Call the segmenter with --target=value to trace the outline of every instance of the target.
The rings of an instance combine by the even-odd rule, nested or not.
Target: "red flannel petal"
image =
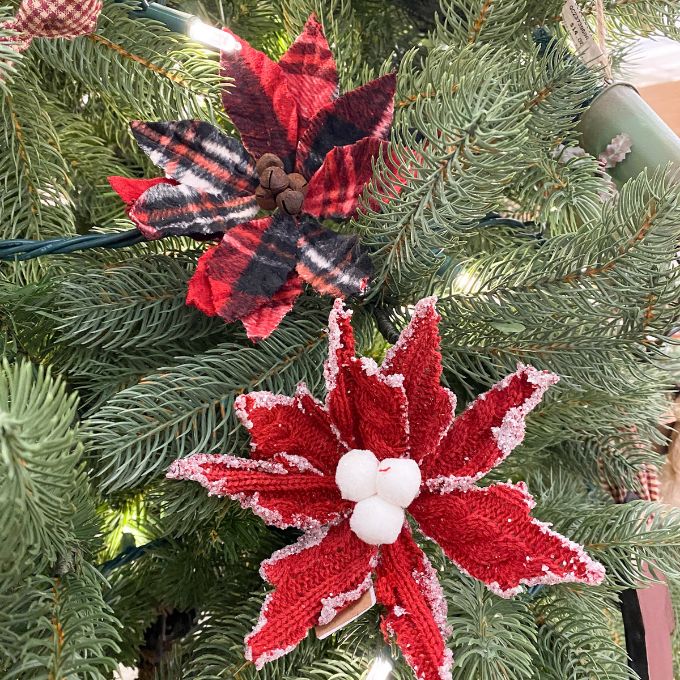
[[[253,193],[258,183],[254,163],[239,140],[226,135],[218,128],[204,121],[192,120],[152,122],[135,121],[131,122],[131,130],[140,147],[158,167],[163,168],[167,175],[183,184],[204,192],[220,194]]]
[[[310,179],[308,189],[303,206],[303,211],[318,218],[347,219],[355,214],[362,191],[373,175],[373,161],[379,154],[384,156],[388,143],[376,137],[366,137],[348,146],[339,146],[329,151],[320,167]]]
[[[236,413],[242,423],[249,431],[251,442],[251,458],[259,460],[273,459],[284,454],[284,459],[292,456],[305,458],[309,463],[325,475],[333,476],[338,461],[345,451],[340,445],[332,429],[332,425],[328,415],[321,404],[316,401],[304,385],[299,385],[295,397],[278,396],[268,392],[253,392],[239,396],[235,401]]]
[[[408,399],[411,457],[419,462],[435,450],[453,422],[455,405],[455,395],[440,384],[442,370],[438,324],[441,318],[435,308],[436,298],[430,297],[419,301],[416,305],[409,325],[401,334],[397,342],[388,352],[382,365],[381,372],[386,375],[404,375],[404,387]]]
[[[344,298],[365,292],[373,271],[372,263],[367,253],[361,250],[358,237],[354,235],[343,235],[329,230],[312,218],[306,217],[299,224],[298,254],[297,273],[319,293]]]
[[[278,63],[285,75],[289,91],[295,94],[299,119],[299,135],[304,130],[313,116],[324,106],[332,101],[337,94],[338,80],[335,62],[324,34],[322,26],[313,14],[307,21],[303,30]]]
[[[292,172],[298,138],[298,116],[295,98],[289,90],[287,77],[282,68],[261,52],[251,47],[245,40],[225,29],[240,43],[241,49],[234,52],[221,52],[221,75],[234,81],[231,89],[224,88],[222,98],[225,110],[239,131],[244,145],[252,155],[258,158],[265,153],[273,153],[283,160],[287,172]]]
[[[530,512],[534,504],[524,484],[498,484],[485,488],[473,487],[463,488],[443,494],[422,493],[409,508],[424,533],[437,542],[448,556],[462,571],[482,581],[494,592],[504,597],[510,597],[522,591],[521,584],[529,586],[567,582],[581,582],[593,585],[600,583],[604,577],[604,568],[585,553],[582,547],[548,528],[546,524],[531,517]]]
[[[209,316],[216,316],[217,314],[213,300],[212,291],[208,274],[208,263],[215,254],[219,246],[214,246],[205,251],[198,260],[196,269],[194,274],[188,283],[188,289],[186,301],[186,305],[192,305],[196,307],[205,314]]]
[[[210,286],[213,305],[218,315],[230,322],[248,315],[271,300],[276,293],[285,283],[296,262],[296,226],[293,218],[279,213],[273,217],[262,218],[235,227],[227,232],[206,264],[206,272]]]
[[[277,461],[252,460],[226,455],[197,454],[193,456],[175,461],[170,467],[166,476],[171,479],[193,480],[200,483],[212,495],[227,496],[239,502],[242,507],[250,509],[268,524],[281,528],[293,527],[304,530],[336,522],[351,508],[351,504],[341,498],[339,490],[332,477],[324,477],[302,457],[283,458]]]
[[[387,138],[394,111],[394,104],[393,100],[396,86],[396,74],[388,74],[346,93],[330,104],[322,108],[310,122],[299,142],[297,152],[297,170],[309,179],[319,169],[327,154],[336,146],[347,146],[367,137]]]
[[[434,454],[423,461],[423,478],[428,480],[428,486],[433,489],[460,485],[461,481],[454,478],[462,478],[468,482],[477,480],[507,457],[513,449],[523,441],[525,430],[525,418],[540,402],[546,390],[558,381],[558,377],[546,371],[540,371],[530,366],[519,365],[517,372],[509,376],[479,397],[456,419]]]
[[[351,312],[344,310],[342,304],[338,299],[329,318],[329,357],[325,366],[325,375],[327,388],[326,407],[341,440],[347,449],[369,449],[380,459],[404,456],[408,451],[408,407],[401,376],[383,376],[376,365],[369,359],[354,357],[354,340],[350,322]]]
[[[249,339],[253,342],[257,342],[266,338],[276,329],[282,320],[294,305],[295,301],[302,292],[302,283],[300,278],[296,273],[292,273],[282,287],[275,293],[271,299],[241,319]]]
[[[142,194],[130,208],[129,215],[147,239],[155,239],[173,235],[183,235],[197,238],[222,234],[230,228],[248,221],[260,211],[253,194],[216,193],[201,191],[184,184],[157,183]]]
[[[445,643],[451,632],[447,624],[447,604],[435,571],[424,553],[416,544],[409,529],[406,525],[395,543],[381,546],[375,584],[376,600],[387,608],[382,625],[386,639],[394,637],[405,659],[413,669],[418,680],[444,680],[451,677],[452,655]]]
[[[283,548],[261,564],[261,575],[277,587],[265,599],[257,625],[246,638],[246,658],[254,663],[258,671],[265,664],[292,651],[312,627],[332,620],[336,611],[359,598],[371,584],[371,572],[375,565],[376,548],[360,541],[349,529],[347,521],[337,526],[316,530],[302,536],[297,543]]]

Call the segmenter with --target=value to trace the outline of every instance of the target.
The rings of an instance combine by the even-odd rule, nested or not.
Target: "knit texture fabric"
[[[138,145],[167,176],[164,180],[108,178],[126,204],[129,216],[147,239],[178,235],[222,240],[218,246],[205,252],[189,285],[187,301],[208,314],[221,316],[228,322],[241,319],[252,341],[268,337],[295,302],[303,279],[320,293],[343,298],[366,291],[372,272],[371,260],[361,251],[357,239],[329,230],[316,220],[349,218],[355,215],[363,189],[372,177],[375,160],[382,157],[396,178],[396,161],[388,152],[387,138],[394,113],[395,74],[388,74],[338,97],[336,65],[319,22],[311,15],[302,33],[277,63],[234,34],[240,49],[222,55],[221,70],[225,83],[223,105],[242,136],[240,142],[208,123],[200,121],[133,122],[131,128]],[[256,220],[261,208],[255,198],[259,181],[255,164],[265,153],[279,157],[285,173],[299,173],[307,182],[299,211],[281,235],[281,210]],[[371,207],[380,202],[371,197]],[[268,261],[273,271],[266,273]]]
[[[12,30],[18,33],[16,40],[16,51],[23,51],[29,47],[31,42],[35,38],[73,38],[92,33],[96,28],[98,18],[104,4],[99,0],[86,0],[78,3],[71,0],[23,0],[17,10],[14,19],[3,23],[3,28]]]
[[[236,413],[252,439],[250,459],[226,455],[198,455],[174,462],[167,473],[169,478],[198,481],[213,495],[231,497],[275,527],[294,527],[305,532],[296,544],[283,548],[261,565],[261,576],[275,587],[265,600],[258,623],[246,640],[246,657],[258,667],[291,651],[313,626],[328,624],[338,612],[357,600],[372,586],[384,611],[382,626],[386,638],[393,638],[420,680],[444,680],[451,677],[452,656],[448,646],[447,604],[433,566],[417,544],[406,520],[392,542],[375,545],[360,539],[350,527],[354,510],[367,501],[352,502],[336,482],[337,463],[351,451],[350,460],[368,460],[371,452],[381,462],[374,474],[388,473],[397,458],[416,462],[422,479],[415,501],[411,493],[402,503],[424,535],[439,543],[448,558],[464,572],[484,582],[492,591],[505,598],[519,593],[524,585],[578,582],[597,585],[604,579],[604,568],[573,543],[530,515],[534,503],[524,483],[477,486],[475,482],[504,459],[523,440],[526,417],[557,377],[524,365],[470,405],[460,416],[454,417],[455,396],[440,384],[442,365],[435,298],[419,301],[410,322],[379,367],[372,359],[356,357],[351,315],[337,299],[329,320],[329,355],[324,371],[327,393],[322,404],[301,384],[292,398],[259,391],[236,398]],[[399,494],[386,494],[386,477],[379,480],[376,498],[397,500]],[[341,485],[353,483],[343,470]]]

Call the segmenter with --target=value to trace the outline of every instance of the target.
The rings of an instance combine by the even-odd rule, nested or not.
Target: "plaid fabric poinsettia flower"
[[[357,600],[373,584],[378,603],[383,606],[383,632],[394,638],[420,680],[450,679],[451,654],[447,647],[447,606],[433,566],[416,542],[406,517],[407,511],[424,535],[437,542],[454,565],[505,598],[517,594],[523,585],[566,582],[601,583],[605,569],[573,543],[530,515],[534,503],[524,483],[477,486],[475,482],[496,466],[523,440],[526,415],[536,406],[557,376],[524,365],[475,401],[459,417],[454,417],[455,395],[440,385],[441,363],[438,317],[433,297],[417,303],[412,320],[380,367],[370,359],[357,357],[349,313],[338,300],[330,317],[329,356],[325,368],[327,395],[324,405],[316,401],[302,384],[293,398],[259,391],[236,398],[237,414],[251,435],[251,459],[222,455],[198,455],[173,463],[167,477],[199,481],[212,494],[234,498],[275,527],[303,529],[303,536],[262,563],[260,573],[275,589],[265,599],[259,621],[246,640],[246,657],[258,667],[291,651],[314,625],[329,623],[340,610]]]
[[[204,121],[134,122],[131,127],[138,144],[168,177],[154,180],[111,179],[112,186],[128,204],[130,217],[148,239],[178,234],[206,238],[224,235],[220,243],[205,252],[190,283],[187,301],[209,315],[218,315],[230,322],[240,318],[252,340],[268,336],[291,308],[305,280],[319,292],[343,298],[366,290],[372,269],[368,256],[361,252],[357,237],[337,234],[321,225],[318,219],[343,219],[354,215],[362,189],[371,178],[374,159],[385,154],[394,108],[395,74],[386,75],[338,97],[336,66],[319,22],[312,15],[301,34],[277,63],[234,34],[241,49],[222,55],[222,74],[235,84],[223,93],[223,105],[241,135],[240,142]],[[268,215],[254,219],[261,209]]]

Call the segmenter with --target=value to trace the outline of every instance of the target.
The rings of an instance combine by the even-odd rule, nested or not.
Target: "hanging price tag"
[[[606,67],[608,62],[605,56],[596,41],[594,36],[579,7],[576,0],[566,0],[562,9],[562,20],[576,48],[578,57],[587,65],[595,65]]]
[[[317,639],[324,639],[351,622],[375,605],[376,602],[374,588],[371,586],[359,599],[341,611],[328,623],[324,625],[319,625],[315,627],[315,631]]]

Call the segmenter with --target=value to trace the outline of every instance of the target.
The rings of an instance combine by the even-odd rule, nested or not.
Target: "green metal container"
[[[615,83],[604,88],[594,99],[581,118],[579,125],[583,148],[592,155],[598,156],[617,134],[627,133],[632,141],[631,151],[626,158],[609,171],[619,186],[646,168],[654,169],[672,163],[674,179],[680,183],[680,139],[642,98],[632,85],[624,83]]]

